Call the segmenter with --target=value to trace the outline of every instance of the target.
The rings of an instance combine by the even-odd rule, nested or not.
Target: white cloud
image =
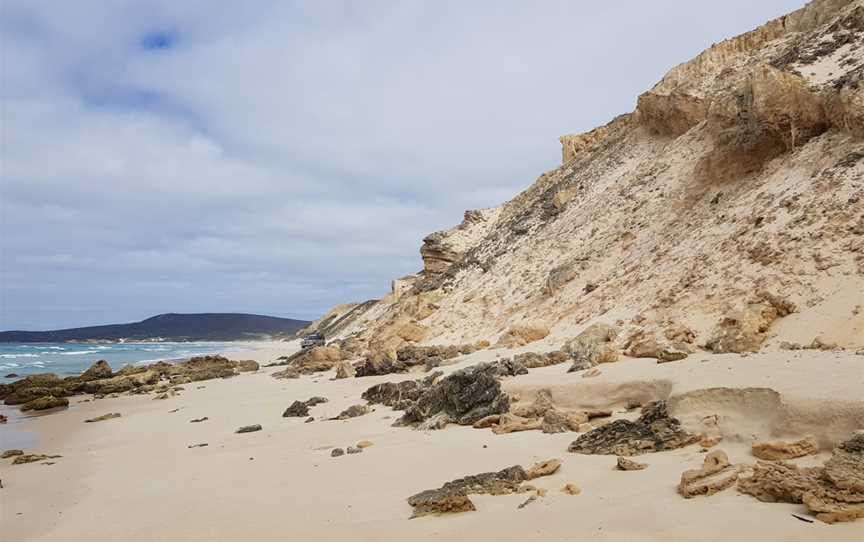
[[[2,49],[0,84],[0,329],[54,327],[135,319],[166,311],[230,310],[313,317],[333,304],[382,295],[392,278],[421,268],[417,249],[425,233],[458,223],[464,209],[499,204],[559,162],[558,135],[590,128],[632,108],[636,98],[669,68],[712,43],[801,5],[800,1],[667,2],[586,4],[579,2],[224,2],[142,2],[5,0],[0,6]],[[148,42],[167,46],[146,50]]]

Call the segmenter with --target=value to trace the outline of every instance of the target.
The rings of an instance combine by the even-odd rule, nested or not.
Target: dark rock
[[[21,450],[17,449],[7,449],[9,450],[5,450],[1,455],[0,453],[0,459],[7,459],[15,456],[19,456],[24,454],[25,453]]]
[[[318,396],[314,396],[306,401],[305,404],[309,407],[311,407],[328,402],[328,398]]]
[[[43,461],[50,459],[54,459],[63,457],[60,455],[32,454],[25,454],[16,456],[12,463],[13,465],[24,464]]]
[[[10,373],[5,375],[5,378],[18,378],[19,376],[18,374],[14,373]]]
[[[365,361],[355,366],[355,377],[377,376],[398,373],[402,373],[408,371],[408,366],[397,360],[395,361],[384,358],[376,359],[367,358]]]
[[[359,404],[357,405],[353,405],[341,412],[339,415],[331,419],[336,420],[346,420],[352,418],[361,416],[367,414],[373,410],[367,405],[363,405]]]
[[[528,374],[528,369],[518,361],[515,359],[505,358],[494,363],[497,369],[496,372],[499,377],[514,377],[520,375]]]
[[[208,443],[197,443],[199,444],[195,444],[187,446],[187,448],[193,449],[191,448],[207,447],[208,445]]]
[[[259,424],[254,424],[256,425],[243,426],[237,429],[234,433],[247,433],[261,431],[263,427]]]
[[[677,419],[669,417],[665,401],[658,401],[647,404],[642,410],[642,415],[635,421],[617,420],[582,435],[567,448],[569,452],[584,454],[606,454],[630,456],[679,448],[698,441],[698,437],[682,430]]]
[[[103,415],[85,420],[85,423],[92,423],[121,417],[121,413],[109,413]]]
[[[360,397],[373,404],[382,404],[398,410],[403,410],[419,399],[422,393],[429,388],[444,373],[437,371],[420,380],[407,380],[399,382],[387,382],[375,385],[367,389]]]
[[[205,417],[198,418],[190,420],[190,423],[198,423],[203,422],[209,420],[209,418],[205,416]]]
[[[417,401],[408,408],[398,423],[402,425],[414,425],[419,424],[433,417],[441,417],[445,425],[450,422],[468,426],[489,415],[506,413],[509,409],[509,398],[501,389],[497,376],[498,366],[493,363],[484,363],[465,368],[455,372],[442,379],[423,391]]]
[[[309,415],[309,408],[306,403],[298,400],[295,400],[283,413],[282,417],[304,417]]]
[[[341,448],[334,448],[331,452],[331,457],[338,457],[344,455],[345,451]]]
[[[350,446],[346,449],[347,454],[358,454],[362,452],[362,448],[354,447],[355,446]]]

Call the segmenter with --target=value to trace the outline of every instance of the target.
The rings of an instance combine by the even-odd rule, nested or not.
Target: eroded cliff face
[[[540,176],[528,189],[498,208],[468,212],[459,227],[427,236],[421,248],[424,272],[400,283],[400,292],[366,308],[363,325],[346,326],[344,331],[383,356],[408,343],[463,343],[484,339],[494,342],[516,324],[550,328],[549,341],[564,340],[597,320],[635,329],[681,325],[694,332],[696,344],[708,344],[719,323],[779,295],[796,306],[796,311],[760,330],[770,349],[782,340],[806,343],[815,339],[848,347],[864,345],[864,90],[864,0],[818,0],[746,34],[713,46],[694,59],[671,70],[656,86],[639,97],[636,110],[588,133],[562,136],[563,166]]]

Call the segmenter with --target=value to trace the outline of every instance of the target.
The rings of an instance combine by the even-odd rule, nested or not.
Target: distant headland
[[[225,341],[267,339],[293,336],[301,329],[309,325],[309,321],[251,314],[231,313],[210,313],[184,314],[168,313],[151,317],[139,322],[42,331],[0,331],[0,342],[82,342],[165,341]]]

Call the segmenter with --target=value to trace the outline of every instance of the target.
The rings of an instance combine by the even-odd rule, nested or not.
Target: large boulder
[[[501,389],[500,383],[496,377],[498,369],[497,364],[485,363],[465,368],[455,372],[435,383],[422,393],[416,402],[408,408],[398,423],[405,425],[419,424],[435,416],[441,418],[444,424],[450,422],[468,426],[489,415],[506,413],[509,409],[509,398]]]

